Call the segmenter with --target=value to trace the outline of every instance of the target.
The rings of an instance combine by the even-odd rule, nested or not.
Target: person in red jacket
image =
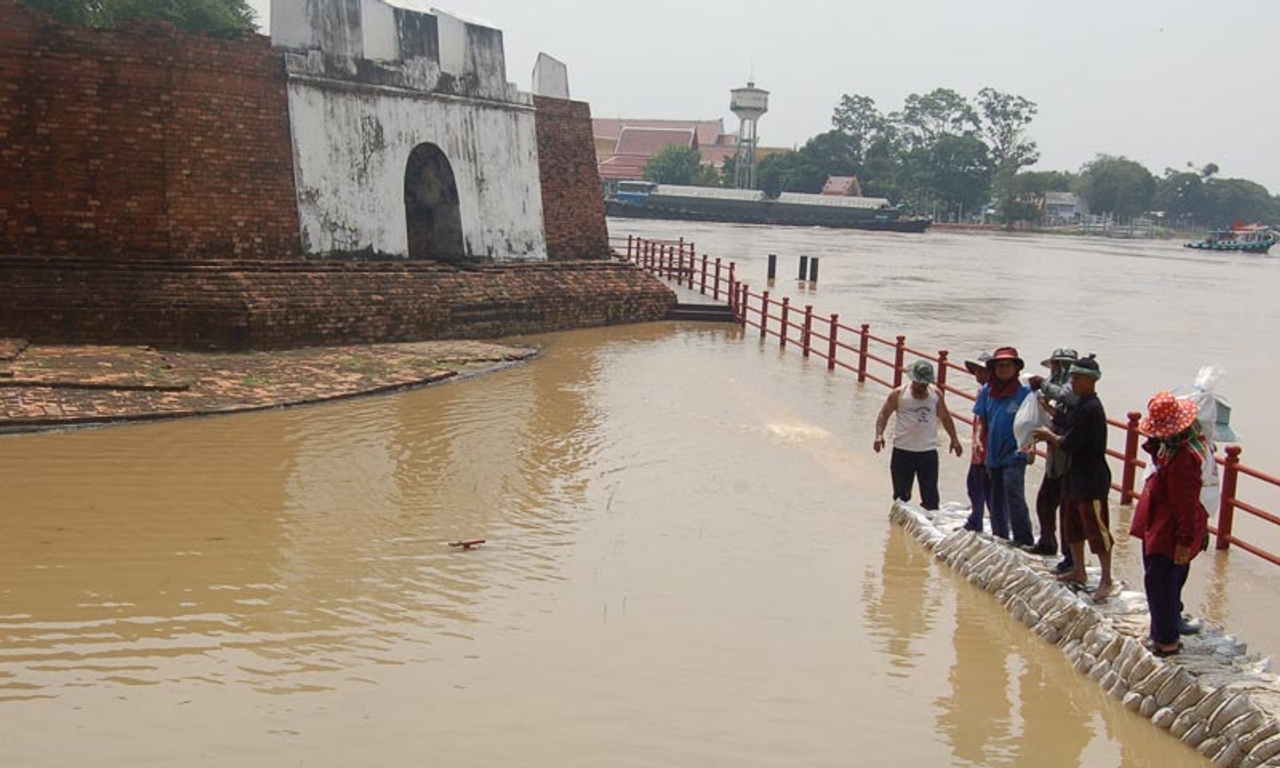
[[[1175,399],[1170,392],[1160,392],[1148,402],[1148,415],[1139,421],[1138,431],[1149,438],[1142,446],[1151,456],[1155,472],[1147,478],[1133,517],[1130,535],[1143,541],[1144,584],[1151,620],[1149,650],[1157,657],[1176,655],[1181,649],[1179,638],[1183,587],[1187,579],[1191,560],[1202,550],[1207,532],[1208,515],[1200,500],[1203,462],[1208,446],[1197,420],[1197,407],[1195,401]]]

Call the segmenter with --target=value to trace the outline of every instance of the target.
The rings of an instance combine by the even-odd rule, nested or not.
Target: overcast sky
[[[829,128],[833,110],[843,93],[870,95],[883,112],[899,109],[907,96],[944,86],[972,99],[984,85],[1026,97],[1040,108],[1028,131],[1042,152],[1036,170],[1076,170],[1099,153],[1128,156],[1160,176],[1166,167],[1218,163],[1222,176],[1249,178],[1280,194],[1280,148],[1276,144],[1280,99],[1273,86],[1280,47],[1280,0],[888,0],[694,1],[447,0],[436,7],[485,20],[504,31],[508,79],[527,91],[535,58],[541,50],[567,64],[572,98],[589,102],[595,117],[724,119],[727,131],[736,131],[737,121],[728,110],[729,91],[751,78],[770,93],[770,111],[759,123],[761,145],[794,146]],[[266,28],[269,0],[250,0]],[[431,7],[429,0],[396,0],[402,6]]]

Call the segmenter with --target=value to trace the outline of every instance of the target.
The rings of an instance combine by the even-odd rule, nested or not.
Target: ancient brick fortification
[[[598,172],[589,104],[542,97],[535,97],[538,148],[548,257],[554,259],[593,258],[608,254],[608,237],[605,219],[605,210]]]
[[[175,264],[159,261],[114,261],[61,257],[0,257],[0,283],[6,300],[0,304],[0,336],[19,335],[37,343],[109,343],[209,349],[265,349],[298,346],[452,338],[487,338],[660,319],[674,302],[672,291],[628,264],[609,261],[545,262],[462,271],[428,262],[320,261],[216,261]]]
[[[54,24],[14,0],[0,0],[0,336],[22,336],[38,342],[137,343],[203,348],[259,348],[458,337],[476,338],[658,319],[675,300],[669,290],[625,264],[596,260],[609,250],[586,104],[539,98],[537,122],[548,248],[554,262],[460,271],[434,262],[308,260],[301,253],[283,62],[266,38],[254,34],[226,40],[189,37],[159,23],[106,31]]]
[[[0,229],[0,254],[87,254],[110,259],[231,257],[284,258],[297,256],[299,241],[282,58],[261,35],[225,40],[187,36],[164,24],[148,24],[108,31],[53,24],[14,0],[0,0]]]

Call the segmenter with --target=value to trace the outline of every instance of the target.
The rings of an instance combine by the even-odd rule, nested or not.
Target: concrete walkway
[[[316,348],[264,352],[204,353],[162,351],[147,347],[71,346],[33,346],[20,339],[0,339],[0,432],[24,431],[92,424],[160,419],[290,406],[401,389],[493,370],[537,355],[534,349],[463,340]]]

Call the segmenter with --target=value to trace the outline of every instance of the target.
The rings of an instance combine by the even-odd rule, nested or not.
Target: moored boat
[[[791,226],[812,226],[920,233],[928,229],[932,219],[893,206],[884,198],[848,197],[783,192],[776,198],[769,198],[762,191],[652,184],[648,182],[620,182],[616,191],[606,198],[606,211],[609,216]]]
[[[1280,237],[1266,225],[1259,224],[1247,225],[1238,224],[1231,229],[1213,231],[1203,240],[1185,243],[1185,247],[1202,250],[1253,253],[1267,253]]]

